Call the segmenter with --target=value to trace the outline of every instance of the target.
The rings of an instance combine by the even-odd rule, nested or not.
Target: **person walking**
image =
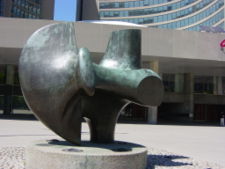
[[[223,126],[225,125],[225,117],[224,112],[221,112],[220,125]]]

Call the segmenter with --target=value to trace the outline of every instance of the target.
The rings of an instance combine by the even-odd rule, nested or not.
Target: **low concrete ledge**
[[[29,146],[26,150],[26,169],[48,169],[52,168],[57,169],[145,169],[147,164],[147,148],[141,145],[123,142],[116,142],[113,144],[96,144],[88,142],[82,142],[81,146],[75,146],[65,141],[52,140],[50,141],[40,141],[36,142]]]

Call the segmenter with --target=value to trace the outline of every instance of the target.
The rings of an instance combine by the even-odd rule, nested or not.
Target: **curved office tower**
[[[188,30],[193,30],[197,31],[200,30],[200,26],[218,26],[224,29],[224,0],[99,0],[99,12],[101,20],[116,20],[135,23],[153,27],[173,29]]]

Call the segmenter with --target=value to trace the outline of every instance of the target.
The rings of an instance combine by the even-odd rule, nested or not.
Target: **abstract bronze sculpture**
[[[146,106],[155,106],[159,105],[162,99],[163,91],[163,86],[160,77],[154,72],[148,69],[140,69],[141,43],[141,34],[140,30],[122,30],[113,32],[105,54],[99,64],[92,63],[89,51],[85,48],[78,49],[76,44],[74,23],[60,23],[46,26],[35,32],[28,40],[21,54],[19,65],[19,73],[22,90],[26,100],[29,106],[38,118],[48,127],[66,140],[75,144],[80,144],[81,138],[81,128],[82,116],[88,123],[90,128],[91,138],[91,142],[102,143],[110,143],[114,141],[114,130],[120,111],[127,105],[132,102]]]

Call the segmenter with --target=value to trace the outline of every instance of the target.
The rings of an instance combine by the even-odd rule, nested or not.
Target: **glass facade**
[[[54,4],[55,0],[0,0],[0,16],[7,17],[21,18],[40,19],[53,19],[54,15]]]
[[[23,97],[22,94],[20,87],[18,75],[18,66],[14,65],[0,65],[0,114],[4,112],[6,114],[10,114],[10,113],[15,111],[15,109],[17,113],[19,109],[23,111],[28,110],[28,106],[27,106]]]
[[[194,92],[197,93],[213,94],[214,85],[213,84],[213,76],[195,76],[194,79]]]
[[[224,27],[224,22],[220,22],[224,19],[224,0],[179,0],[181,1],[173,0],[143,0],[139,1],[111,2],[99,2],[99,13],[102,20],[116,20],[146,25],[149,26],[162,28],[173,29],[199,30],[201,25],[206,26],[217,26]]]
[[[166,92],[174,92],[175,90],[175,74],[168,74],[164,73],[162,77],[163,81],[164,89]]]
[[[3,16],[3,2],[4,1],[0,0],[0,16]]]
[[[41,7],[40,0],[12,0],[11,17],[28,18],[39,19],[40,17]]]

